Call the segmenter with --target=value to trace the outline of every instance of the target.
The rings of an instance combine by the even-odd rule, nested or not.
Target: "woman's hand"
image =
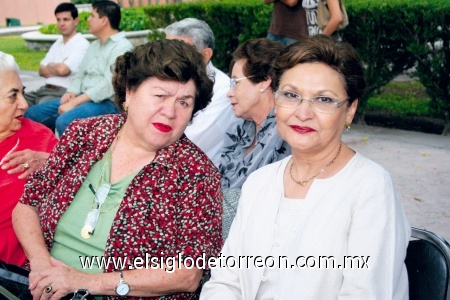
[[[27,177],[31,174],[38,170],[45,162],[49,156],[50,153],[33,151],[28,149],[22,151],[14,152],[5,156],[2,161],[1,166],[2,170],[10,169],[6,172],[9,174],[14,174],[22,172],[18,178],[23,179]]]
[[[47,257],[45,258],[41,258],[37,260],[31,260],[30,263],[29,284],[29,288],[33,296],[34,296],[34,292],[33,290],[36,286],[40,279],[40,275],[39,275],[41,271],[48,270],[52,268],[52,267],[49,256],[47,259]],[[34,299],[40,299],[39,297],[37,298],[34,297]]]
[[[68,294],[72,293],[79,288],[86,288],[89,283],[89,274],[77,270],[66,265],[60,261],[52,257],[50,259],[50,265],[46,268],[40,268],[44,265],[37,266],[37,270],[32,270],[29,277],[30,281],[29,288],[34,299],[60,299]]]

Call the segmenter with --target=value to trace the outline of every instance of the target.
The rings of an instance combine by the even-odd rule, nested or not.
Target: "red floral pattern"
[[[137,257],[144,257],[147,253],[152,256],[163,257],[175,256],[180,252],[195,259],[205,253],[206,257],[217,256],[222,246],[221,227],[222,205],[222,194],[220,186],[220,174],[204,153],[183,135],[179,140],[163,149],[159,150],[153,162],[143,168],[130,183],[113,223],[108,239],[104,255],[110,257],[128,257],[128,262]],[[62,214],[70,204],[94,163],[101,159],[112,143],[120,128],[127,118],[122,115],[109,115],[74,121],[67,129],[56,149],[51,155],[44,168],[34,174],[32,179],[27,182],[21,202],[38,208],[47,248],[51,248],[56,226]],[[198,293],[179,293],[163,297],[160,299],[198,299]],[[114,271],[112,264],[105,272]],[[116,297],[106,297],[112,300]]]

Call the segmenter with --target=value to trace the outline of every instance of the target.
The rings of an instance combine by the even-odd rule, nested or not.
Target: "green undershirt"
[[[79,259],[85,260],[86,258],[97,257],[100,259],[104,256],[106,245],[114,219],[127,188],[139,170],[125,177],[112,185],[107,197],[100,210],[100,214],[95,229],[94,233],[90,238],[86,239],[81,236],[81,232],[87,215],[96,205],[94,198],[94,194],[89,188],[89,184],[93,185],[95,192],[101,184],[110,182],[111,164],[109,159],[104,169],[105,160],[109,157],[111,149],[109,149],[102,159],[93,166],[84,182],[76,194],[73,201],[61,217],[57,225],[54,237],[54,242],[51,251],[51,256],[76,269],[89,273],[102,273],[105,266],[99,266],[96,260],[90,267],[84,268]],[[101,177],[103,168],[104,172],[102,179]]]

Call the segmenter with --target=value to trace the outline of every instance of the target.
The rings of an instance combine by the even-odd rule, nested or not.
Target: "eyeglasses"
[[[111,184],[107,183],[104,183],[99,186],[96,192],[91,184],[89,184],[89,189],[94,193],[94,197],[96,204],[97,202],[96,208],[92,208],[92,210],[87,214],[83,228],[81,234],[83,238],[88,238],[93,235],[100,213],[101,206],[105,201],[111,188]]]
[[[230,78],[230,88],[234,90],[236,89],[236,86],[239,81],[250,78],[254,77],[253,74],[252,76],[248,76],[239,78]]]
[[[295,92],[279,90],[280,91],[275,92],[274,95],[278,106],[289,108],[295,108],[299,107],[303,100],[308,100],[313,110],[320,113],[325,113],[329,114],[333,113],[341,106],[349,100],[348,98],[342,101],[334,98],[323,96],[319,96],[311,98],[303,98]]]

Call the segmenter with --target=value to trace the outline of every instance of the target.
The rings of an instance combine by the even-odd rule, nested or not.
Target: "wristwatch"
[[[88,290],[84,289],[79,289],[75,291],[73,297],[72,296],[71,300],[83,300],[88,298],[89,294]]]
[[[130,289],[129,285],[125,282],[123,276],[122,271],[119,272],[120,280],[115,289],[115,292],[120,296],[125,296],[129,293]]]

